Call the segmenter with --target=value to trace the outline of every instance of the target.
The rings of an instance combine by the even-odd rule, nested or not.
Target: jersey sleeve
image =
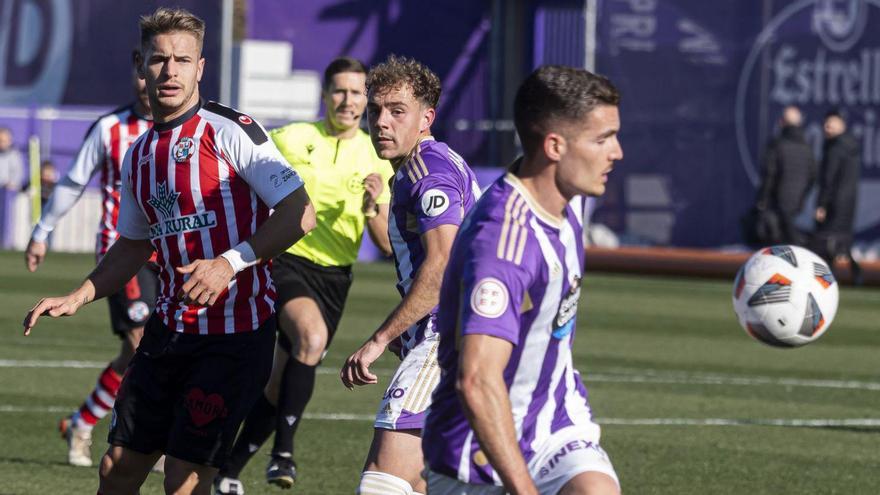
[[[102,132],[99,122],[95,122],[88,131],[73,164],[65,176],[60,180],[43,209],[39,220],[32,234],[32,239],[39,242],[44,242],[48,239],[48,235],[54,230],[58,222],[76,203],[84,192],[86,186],[105,155]]]
[[[131,181],[131,169],[132,151],[136,146],[131,146],[126,152],[121,168],[120,205],[118,219],[116,227],[117,232],[123,237],[135,240],[140,240],[149,239],[150,235],[149,222],[143,211],[137,204],[132,190]]]
[[[86,136],[73,164],[65,177],[71,182],[85,187],[98,168],[105,155],[104,149],[103,134],[102,127],[96,122],[90,129]]]
[[[227,139],[221,139],[221,144],[232,160],[235,169],[268,207],[273,208],[277,203],[303,185],[303,181],[279,151],[272,139],[268,139],[265,130],[255,122],[249,125],[257,126],[259,130],[242,131],[238,126],[229,126]],[[254,137],[258,132],[262,132],[262,137]]]
[[[520,329],[520,314],[530,308],[529,288],[532,284],[532,277],[523,266],[497,257],[489,242],[475,242],[467,252],[472,255],[463,265],[459,328],[462,336],[472,334],[491,335],[508,341],[515,345],[519,345]]]
[[[454,169],[455,165],[433,153],[420,156],[422,160],[413,160],[404,166],[412,168],[412,173],[421,175],[410,190],[410,211],[416,219],[419,233],[423,234],[428,231],[443,225],[460,225],[464,215],[463,193],[458,174]]]

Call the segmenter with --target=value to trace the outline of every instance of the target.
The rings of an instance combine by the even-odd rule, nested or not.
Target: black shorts
[[[155,316],[148,320],[141,343],[126,372],[114,406],[108,441],[111,445],[125,447],[144,454],[160,451],[183,460],[202,465],[221,467],[227,458],[240,425],[266,384],[272,367],[276,319],[274,315],[253,332],[224,335],[198,335],[177,333],[170,329]]]
[[[352,282],[351,266],[333,267],[321,266],[301,257],[284,253],[273,259],[272,276],[277,292],[276,311],[280,312],[284,304],[297,297],[307,297],[315,301],[322,315],[328,330],[327,346],[329,347],[341,319],[350,286]],[[278,344],[290,354],[292,344],[283,332],[279,332]]]
[[[111,295],[107,299],[110,311],[111,326],[113,333],[121,338],[125,338],[126,334],[133,329],[143,327],[153,311],[157,299],[159,282],[157,272],[154,266],[147,264],[139,270],[137,274],[122,289]]]

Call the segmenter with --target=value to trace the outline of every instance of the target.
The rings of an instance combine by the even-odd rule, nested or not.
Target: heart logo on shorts
[[[199,388],[192,388],[188,393],[185,399],[184,404],[190,415],[193,424],[197,427],[202,427],[217,418],[225,416],[227,412],[225,406],[224,400],[221,395],[214,393],[207,395]]]

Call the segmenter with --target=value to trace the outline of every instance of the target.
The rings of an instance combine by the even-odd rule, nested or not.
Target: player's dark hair
[[[441,82],[437,75],[427,67],[414,59],[394,55],[390,55],[385,61],[371,68],[367,76],[366,86],[369,93],[383,93],[397,89],[405,85],[409,86],[415,98],[429,108],[437,108],[441,92]]]
[[[187,10],[180,8],[159,7],[156,11],[149,15],[145,15],[140,18],[141,46],[142,52],[146,52],[146,48],[153,36],[173,32],[185,32],[193,35],[196,39],[199,50],[201,53],[205,31],[205,22]]]
[[[514,121],[525,155],[532,156],[541,146],[544,138],[554,125],[561,121],[572,122],[584,119],[592,110],[601,105],[619,106],[620,96],[618,90],[607,78],[582,69],[556,65],[547,65],[539,68],[530,74],[520,86],[515,97],[514,110]]]
[[[358,73],[367,74],[367,67],[359,60],[355,58],[347,56],[343,56],[335,59],[326,67],[323,77],[323,87],[328,88],[332,79],[336,74],[343,73]]]

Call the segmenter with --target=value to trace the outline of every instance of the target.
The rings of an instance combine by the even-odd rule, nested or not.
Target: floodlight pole
[[[233,32],[234,0],[222,0],[222,4],[220,58],[220,93],[219,98],[222,103],[226,105],[232,105],[231,85],[232,79],[232,54]]]

